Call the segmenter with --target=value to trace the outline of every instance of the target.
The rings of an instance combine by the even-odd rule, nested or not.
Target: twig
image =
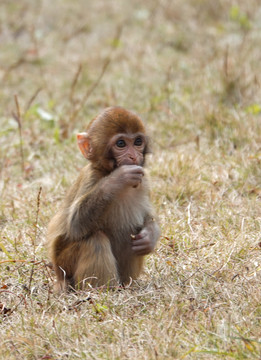
[[[41,87],[37,89],[33,94],[29,100],[25,108],[25,113],[28,111],[31,106],[31,105],[39,93],[42,89]]]
[[[12,114],[14,119],[15,119],[18,125],[19,134],[20,142],[20,148],[21,164],[21,168],[24,175],[25,166],[24,163],[24,154],[23,147],[22,130],[22,125],[20,108],[18,99],[17,95],[14,95],[15,102],[16,106],[16,113],[13,112]]]
[[[73,104],[75,88],[78,81],[80,75],[82,71],[82,64],[80,63],[77,70],[71,85],[71,88],[69,98],[71,104]]]
[[[209,242],[211,243],[204,244],[201,246],[192,247],[187,249],[187,251],[192,251],[201,250],[201,249],[213,246],[217,243],[214,242]]]
[[[227,79],[228,79],[229,74],[228,73],[228,64],[229,50],[229,46],[227,46],[226,49],[224,56],[223,67],[226,80]]]
[[[27,61],[24,55],[21,56],[21,57],[7,68],[2,78],[3,81],[5,81],[10,72],[17,68],[23,64],[27,62]]]
[[[210,274],[213,275],[221,271],[229,262],[234,251],[236,247],[236,244],[234,244],[232,249],[229,254],[227,260],[217,269]]]
[[[185,279],[186,280],[181,281],[181,286],[184,286],[187,281],[193,277],[195,276],[193,275],[195,275],[202,269],[198,268],[197,270],[193,272],[190,276]]]
[[[70,117],[70,121],[71,121],[76,118],[76,117],[81,110],[84,106],[86,102],[95,89],[99,84],[109,65],[111,61],[111,59],[110,57],[106,59],[103,65],[101,72],[99,76],[96,80],[87,91],[80,102],[79,106],[73,111]]]
[[[34,265],[37,265],[43,262],[43,260],[39,261],[31,260],[13,259],[8,259],[10,260],[4,260],[0,261],[0,264],[7,263],[34,263]]]
[[[23,301],[26,308],[27,308],[27,304],[26,299],[24,296],[24,295],[21,294],[17,294],[12,291],[3,289],[0,289],[0,293],[8,293],[13,295],[16,296],[22,300],[20,301]]]
[[[37,201],[36,218],[34,226],[35,226],[35,232],[33,242],[33,252],[34,262],[35,260],[35,243],[37,235],[37,230],[38,222],[40,207],[40,198],[42,189],[41,185],[38,192]],[[34,263],[33,261],[32,266],[29,281],[28,289],[30,292],[33,277],[35,265],[35,261]]]
[[[112,59],[112,54],[114,50],[113,46],[110,53],[110,54],[105,60],[102,67],[101,71],[97,79],[93,83],[87,91],[80,102],[79,107],[75,108],[70,117],[70,122],[75,119],[75,118],[84,106],[90,96],[99,84],[103,77]],[[122,31],[123,25],[119,25],[116,31],[116,34],[112,42],[113,45],[120,38]]]
[[[37,201],[37,208],[36,213],[35,228],[35,237],[34,241],[33,246],[35,246],[35,241],[37,234],[37,229],[39,216],[40,206],[40,199],[42,190],[42,186],[41,185],[38,192]]]
[[[52,94],[50,90],[49,91],[48,83],[46,80],[43,66],[42,61],[40,54],[39,45],[38,39],[36,35],[35,25],[34,25],[30,28],[30,32],[31,40],[32,42],[34,47],[35,57],[37,59],[39,68],[39,72],[44,85],[45,90],[52,99]]]
[[[68,41],[69,41],[80,34],[88,31],[88,24],[84,24],[80,26],[71,33],[72,34],[66,35],[64,36],[63,40],[67,42]]]

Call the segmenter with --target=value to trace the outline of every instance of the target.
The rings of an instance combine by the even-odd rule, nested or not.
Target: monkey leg
[[[57,238],[52,248],[52,260],[57,280],[57,281],[54,287],[55,292],[67,291],[68,287],[74,288],[74,275],[79,258],[81,247],[81,243],[77,241],[73,242],[68,242],[62,238]]]
[[[143,268],[144,258],[143,256],[134,256],[130,258],[121,259],[120,258],[118,268],[119,266],[119,275],[121,284],[125,285],[125,286],[129,285],[132,281],[137,279],[142,271]]]
[[[81,243],[79,251],[79,256],[74,275],[74,282],[76,288],[84,288],[87,283],[91,284],[93,286],[98,286],[107,285],[114,286],[118,284],[118,276],[116,260],[112,252],[110,242],[107,236],[103,232],[99,231],[85,241]]]

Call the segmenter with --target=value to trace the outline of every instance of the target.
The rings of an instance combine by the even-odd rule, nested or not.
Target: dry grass
[[[261,296],[260,292],[261,268],[260,204],[261,200],[261,111],[260,2],[253,0],[246,1],[166,0],[128,1],[2,0],[0,6],[0,76],[1,80],[0,101],[0,248],[1,283],[0,296],[1,345],[0,358],[10,359],[261,359]],[[58,207],[64,194],[84,163],[75,143],[75,132],[84,129],[86,123],[104,107],[117,104],[135,110],[143,117],[152,136],[154,152],[147,164],[152,178],[152,198],[161,221],[162,237],[156,252],[147,259],[146,271],[140,280],[124,291],[108,291],[94,290],[57,296],[52,293],[53,275],[49,267],[44,243],[47,223]]]

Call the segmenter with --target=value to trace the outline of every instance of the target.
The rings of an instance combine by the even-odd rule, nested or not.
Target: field
[[[261,60],[261,3],[257,0],[216,1],[200,0],[175,1],[161,0],[132,1],[115,0],[79,1],[65,0],[1,0],[0,7],[0,262],[1,271],[0,294],[0,359],[7,359],[261,359]],[[143,119],[152,140],[152,151],[146,164],[151,178],[151,198],[160,221],[161,237],[155,252],[147,257],[144,275],[125,290],[92,289],[59,295],[53,293],[54,275],[50,266],[45,243],[48,222],[60,206],[66,192],[86,162],[76,146],[76,136],[100,110],[110,105],[119,105],[137,112]]]

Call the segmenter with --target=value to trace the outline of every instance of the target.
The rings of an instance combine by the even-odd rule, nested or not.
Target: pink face
[[[137,165],[142,166],[144,162],[144,152],[146,145],[146,139],[143,134],[128,134],[118,134],[114,136],[111,140],[110,145],[111,152],[113,157],[116,161],[117,167],[124,165]]]

